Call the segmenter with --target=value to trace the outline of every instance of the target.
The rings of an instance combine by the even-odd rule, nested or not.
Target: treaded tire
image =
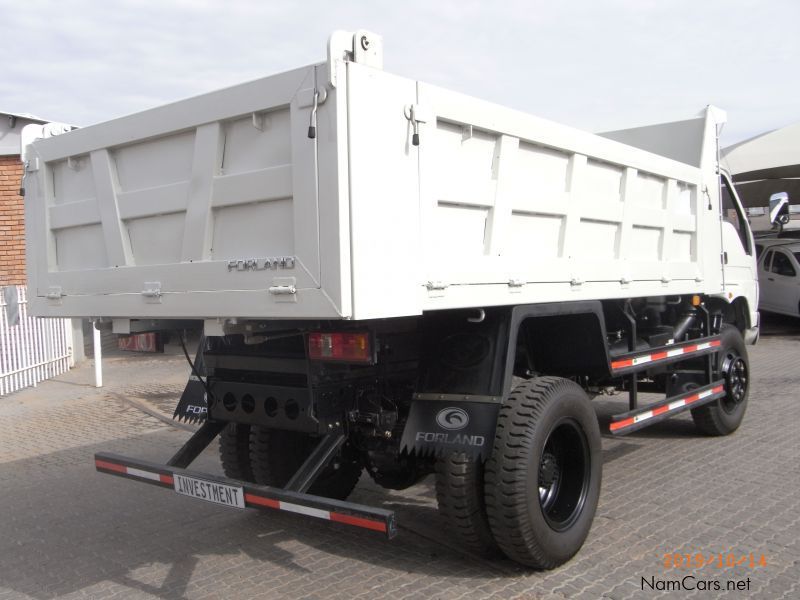
[[[488,518],[493,537],[506,556],[519,563],[539,569],[550,569],[564,563],[577,553],[588,535],[596,510],[601,487],[602,467],[601,439],[597,419],[588,397],[582,388],[570,380],[549,376],[527,380],[514,389],[500,410],[492,454],[485,466],[485,499]]]
[[[501,551],[493,538],[486,513],[484,494],[484,468],[481,461],[470,457],[466,454],[454,452],[440,456],[436,462],[436,494],[439,512],[446,522],[449,528],[466,548],[481,555],[491,557],[500,555]]]
[[[246,424],[229,423],[219,435],[219,455],[225,475],[230,478],[250,482],[254,481],[250,460],[249,442],[250,438],[250,425]]]
[[[259,484],[281,488],[285,486],[315,447],[317,440],[309,435],[298,432],[269,429],[254,425],[250,434],[250,453],[252,469],[255,480]],[[307,493],[342,500],[346,499],[354,489],[360,477],[362,468],[357,456],[345,445],[337,461],[339,468],[335,468],[331,465],[325,468]]]
[[[715,378],[725,378],[726,396],[708,404],[691,410],[692,417],[697,428],[706,435],[715,436],[727,435],[738,429],[745,415],[749,396],[749,361],[745,343],[738,329],[730,325],[724,325],[720,333],[721,337],[721,348],[718,354],[715,369]],[[744,375],[743,392],[737,392],[732,389],[731,380],[741,377],[741,373],[735,373],[736,369],[730,369],[731,364],[738,360],[743,361]],[[736,400],[738,393],[743,395]]]

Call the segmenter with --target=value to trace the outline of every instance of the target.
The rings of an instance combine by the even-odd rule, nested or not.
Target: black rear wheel
[[[574,382],[559,377],[541,377],[524,382],[514,389],[500,411],[492,454],[485,467],[485,498],[487,515],[494,540],[509,558],[526,565],[542,569],[554,568],[570,559],[580,548],[588,535],[598,503],[602,475],[600,430],[587,394]]]
[[[250,425],[246,424],[229,423],[219,435],[219,455],[225,475],[230,478],[249,482],[253,482],[254,478],[251,466],[249,445],[250,441]]]
[[[589,452],[588,441],[579,423],[572,418],[564,418],[553,427],[545,443],[544,450],[539,462],[538,490],[540,506],[545,519],[549,526],[556,531],[561,531],[570,527],[580,515],[585,501],[589,486]]]
[[[449,453],[438,458],[436,464],[436,493],[439,512],[450,529],[467,549],[485,556],[494,556],[502,554],[493,537],[486,512],[484,493],[484,467],[481,461],[470,457],[464,453]]]
[[[268,429],[263,427],[253,426],[250,437],[250,453],[252,469],[255,480],[259,484],[282,488],[286,485],[315,447],[319,439],[303,433],[290,431]],[[308,493],[341,500],[346,499],[355,487],[360,477],[362,469],[357,454],[345,445],[338,456],[323,470],[308,491]]]

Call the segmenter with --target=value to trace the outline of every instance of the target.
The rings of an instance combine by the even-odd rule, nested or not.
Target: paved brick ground
[[[727,597],[800,598],[800,419],[796,415],[800,354],[800,327],[793,321],[773,318],[766,321],[766,335],[750,353],[755,377],[745,424],[736,434],[719,440],[697,436],[689,417],[677,418],[622,439],[604,438],[604,483],[598,515],[586,545],[573,561],[550,573],[527,572],[509,561],[491,562],[464,554],[448,537],[436,514],[431,479],[409,492],[387,492],[362,479],[352,499],[396,509],[402,533],[391,542],[341,526],[280,514],[225,510],[143,485],[93,472],[92,453],[107,450],[158,460],[166,459],[190,434],[155,417],[171,408],[188,370],[180,357],[111,358],[106,364],[104,390],[90,388],[91,373],[88,366],[0,401],[0,598],[379,598],[647,598],[663,596],[663,592],[641,591],[641,578],[674,579],[689,574],[701,579],[750,579],[750,592],[682,592],[674,597]],[[661,557],[668,552],[764,554],[769,564],[764,568],[664,570]],[[596,402],[601,422],[622,408],[625,400],[617,398]],[[207,451],[198,461],[200,468],[219,473],[215,451]],[[155,418],[125,400],[134,396]]]

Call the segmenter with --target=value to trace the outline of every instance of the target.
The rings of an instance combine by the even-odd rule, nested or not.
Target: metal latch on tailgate
[[[61,286],[52,286],[48,288],[46,296],[47,300],[59,301],[60,303],[62,297],[65,295],[62,290]]]
[[[297,99],[299,108],[311,108],[309,119],[308,139],[312,139],[316,138],[317,113],[319,105],[323,104],[327,98],[327,91],[324,87],[320,88],[315,87],[301,90],[298,94]]]
[[[435,280],[437,281],[428,281],[425,285],[428,291],[428,296],[432,298],[443,297],[445,291],[450,285],[446,283],[441,281]]]
[[[269,294],[273,297],[276,302],[297,302],[297,296],[296,279],[293,277],[286,277],[284,278],[274,278],[271,285],[268,289]]]
[[[141,293],[146,302],[151,303],[161,303],[162,294],[161,290],[161,286],[160,282],[144,282],[144,288]]]
[[[271,286],[269,289],[269,293],[273,295],[287,295],[296,294],[296,287],[293,285],[278,285],[276,286]]]
[[[419,146],[420,141],[419,130],[419,123],[433,122],[435,120],[431,110],[418,104],[412,104],[404,107],[404,114],[407,120],[411,122],[413,128],[412,141],[412,145]]]

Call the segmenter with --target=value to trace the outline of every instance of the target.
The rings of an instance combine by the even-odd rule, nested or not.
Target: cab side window
[[[776,251],[774,254],[771,271],[776,274],[789,277],[795,277],[796,272],[788,256],[782,252]]]
[[[746,217],[738,205],[734,200],[727,180],[724,176],[720,178],[722,213],[722,218],[733,225],[736,230],[743,248],[748,255],[752,255],[752,250],[748,233],[748,223]]]

